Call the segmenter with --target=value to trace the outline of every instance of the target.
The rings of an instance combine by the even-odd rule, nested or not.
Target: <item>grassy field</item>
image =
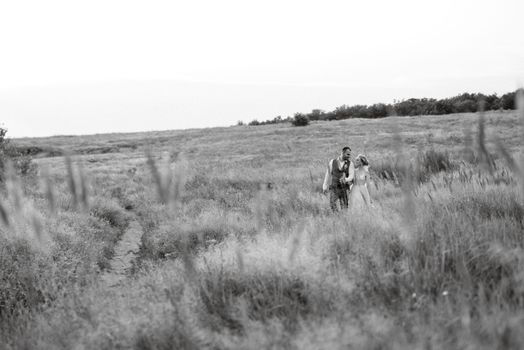
[[[13,140],[20,148],[33,152],[35,168],[25,176],[9,175],[2,192],[0,244],[0,349],[178,349],[249,349],[272,348],[309,349],[421,349],[444,348],[473,349],[520,349],[524,343],[524,166],[524,114],[508,111],[487,113],[482,124],[478,114],[388,118],[372,120],[357,119],[315,123],[303,128],[285,124],[125,134],[74,136]],[[346,144],[369,158],[373,183],[370,189],[374,209],[333,214],[321,187],[326,164]],[[141,229],[140,248],[119,284],[109,285],[100,276],[112,272],[116,247],[135,222]]]

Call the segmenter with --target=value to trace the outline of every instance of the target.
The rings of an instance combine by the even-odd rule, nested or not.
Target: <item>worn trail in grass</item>
[[[101,280],[109,286],[114,286],[126,278],[126,272],[132,267],[132,263],[138,253],[140,246],[142,231],[140,224],[134,219],[130,222],[126,231],[123,235],[121,239],[115,247],[114,255],[110,262],[110,269],[101,276]]]

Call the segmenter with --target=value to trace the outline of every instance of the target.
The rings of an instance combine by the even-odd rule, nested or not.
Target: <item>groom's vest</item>
[[[342,170],[339,170],[338,162],[337,159],[333,159],[332,163],[331,178],[331,186],[334,187],[341,187],[348,186],[345,184],[340,184],[339,180],[344,176],[345,177],[349,176],[349,161],[345,162],[342,168]]]

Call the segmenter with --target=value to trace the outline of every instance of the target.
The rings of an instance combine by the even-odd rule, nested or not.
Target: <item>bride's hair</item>
[[[361,154],[360,153],[357,157],[358,160],[359,158],[363,166],[368,166],[369,164],[369,163],[365,155]]]

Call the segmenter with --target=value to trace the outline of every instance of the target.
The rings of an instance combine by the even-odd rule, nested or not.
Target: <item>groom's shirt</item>
[[[333,159],[329,161],[324,180],[323,187],[323,191],[327,191],[332,180],[331,176],[333,168],[333,166],[337,166],[341,172],[344,165],[344,161],[341,156],[340,156],[335,159]],[[354,166],[353,162],[349,162],[349,173],[347,177],[346,176],[344,180],[347,184],[348,183],[353,180],[354,176]]]

